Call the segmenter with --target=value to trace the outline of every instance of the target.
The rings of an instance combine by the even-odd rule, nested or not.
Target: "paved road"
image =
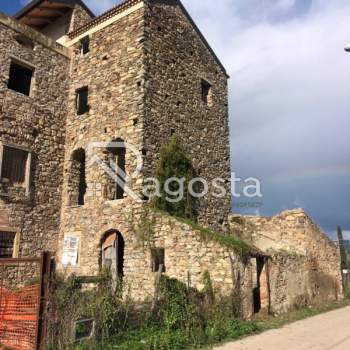
[[[350,306],[342,309],[334,311],[294,323],[277,330],[272,330],[256,336],[251,337],[232,343],[227,344],[221,347],[215,348],[215,350],[350,350]]]

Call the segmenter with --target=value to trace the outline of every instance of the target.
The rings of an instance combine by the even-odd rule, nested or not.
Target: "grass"
[[[321,314],[342,308],[350,305],[350,300],[346,300],[328,304],[316,308],[308,308],[292,311],[286,314],[277,316],[257,315],[250,321],[245,322],[236,320],[220,319],[212,322],[202,334],[196,334],[182,330],[168,330],[164,328],[148,328],[121,333],[108,342],[85,342],[74,347],[74,350],[178,350],[211,349],[215,345],[221,344],[225,342],[234,341],[245,337],[264,332],[268,330],[280,328],[288,324]]]
[[[190,332],[183,330],[168,330],[164,328],[149,328],[122,333],[107,342],[85,342],[75,346],[74,350],[140,350],[183,350],[200,349],[230,340],[238,339],[244,336],[258,333],[260,331],[255,322],[246,322],[234,320],[227,320],[219,324],[213,324],[208,327],[204,333]]]
[[[288,313],[276,316],[266,315],[256,315],[253,319],[257,324],[262,331],[266,331],[272,329],[276,329],[292,323],[332,311],[343,308],[350,305],[350,299],[343,299],[345,300],[326,304],[321,306],[305,308],[288,312]]]
[[[345,288],[345,292],[344,293],[346,298],[350,300],[350,281]]]

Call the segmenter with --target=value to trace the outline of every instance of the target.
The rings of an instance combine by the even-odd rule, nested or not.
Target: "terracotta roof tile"
[[[95,18],[90,21],[82,26],[73,31],[68,34],[70,38],[71,39],[72,39],[82,34],[86,31],[96,26],[113,17],[118,14],[135,5],[145,0],[127,0],[114,7],[106,12]]]

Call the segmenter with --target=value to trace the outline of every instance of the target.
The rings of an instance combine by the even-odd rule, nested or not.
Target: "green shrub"
[[[156,176],[160,184],[160,197],[156,196],[153,203],[155,208],[162,210],[174,216],[193,219],[196,217],[195,200],[190,194],[188,190],[188,185],[190,181],[194,176],[194,170],[190,159],[183,151],[179,145],[175,136],[172,136],[168,144],[164,145],[161,149],[159,162],[156,171]],[[168,195],[165,190],[165,184],[167,180],[173,178],[184,179],[184,197],[179,201],[175,202],[167,200]],[[179,185],[173,181],[169,186],[170,190],[175,192],[179,190]]]
[[[233,339],[256,332],[258,328],[255,324],[243,322],[235,319],[231,298],[224,299],[216,297],[208,270],[207,270],[203,275],[204,290],[200,291],[191,288],[177,280],[162,275],[157,286],[157,298],[152,303],[144,304],[142,308],[127,304],[120,299],[121,291],[113,288],[112,280],[108,272],[103,272],[99,277],[96,288],[84,291],[81,286],[81,281],[78,277],[72,276],[65,280],[60,277],[56,278],[56,287],[54,291],[54,299],[51,303],[51,313],[54,317],[50,321],[49,333],[51,337],[52,350],[68,349],[77,350],[181,350],[199,348],[226,340]],[[70,344],[71,322],[82,317],[94,317],[96,324],[96,338],[76,344]]]
[[[346,285],[345,290],[345,297],[348,299],[350,299],[350,282]]]

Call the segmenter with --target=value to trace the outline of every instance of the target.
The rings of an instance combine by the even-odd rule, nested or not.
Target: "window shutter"
[[[3,156],[2,169],[1,178],[5,178],[10,180],[10,182],[17,183],[24,183],[26,174],[26,166],[28,157],[28,153],[26,151],[5,146],[4,149]]]

